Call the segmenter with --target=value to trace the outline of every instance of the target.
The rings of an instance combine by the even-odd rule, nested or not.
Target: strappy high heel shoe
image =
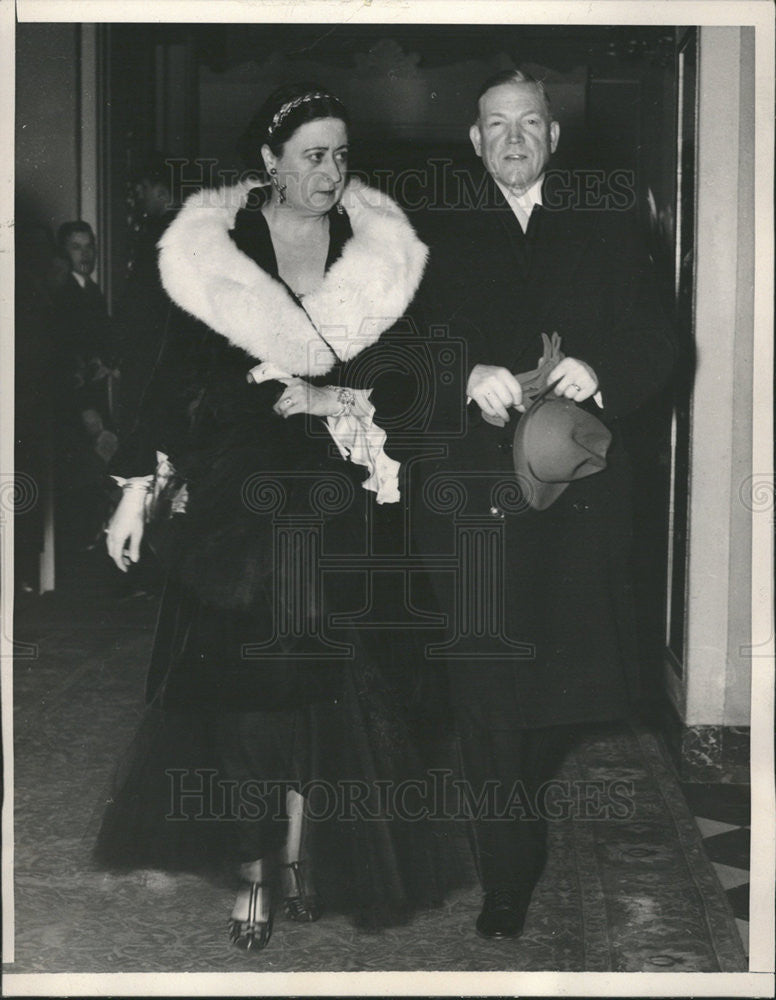
[[[287,870],[290,874],[293,887],[290,894],[285,896],[284,903],[286,913],[290,919],[296,922],[305,923],[317,921],[322,915],[324,911],[324,905],[322,899],[311,885],[307,863],[303,861],[295,861],[278,866],[282,870]]]
[[[230,943],[243,950],[248,951],[257,951],[266,947],[271,937],[273,922],[273,905],[272,886],[267,882],[251,882],[247,918],[242,920],[231,916],[228,921]],[[269,894],[267,920],[258,919],[261,912],[260,903],[262,890]]]

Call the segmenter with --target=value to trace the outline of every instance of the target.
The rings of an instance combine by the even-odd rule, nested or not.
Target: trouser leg
[[[546,857],[546,821],[537,808],[537,792],[543,782],[548,780],[557,764],[568,735],[565,726],[536,729],[492,729],[476,725],[470,714],[460,727],[459,743],[462,774],[470,803],[474,805],[472,831],[480,879],[485,890],[501,887],[525,888],[533,886],[541,873]]]

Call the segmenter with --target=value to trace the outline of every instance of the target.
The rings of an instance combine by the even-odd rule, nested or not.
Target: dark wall
[[[673,31],[667,28],[491,25],[220,25],[112,26],[115,87],[128,89],[122,78],[130,79],[135,107],[128,109],[130,124],[119,123],[131,146],[162,147],[166,153],[215,161],[216,169],[240,169],[234,143],[252,114],[274,86],[290,80],[313,79],[332,89],[349,107],[355,168],[421,168],[430,157],[460,160],[472,156],[467,135],[478,85],[491,73],[510,66],[528,66],[545,80],[563,133],[556,165],[634,168],[639,186],[651,162],[654,135],[644,143],[644,122],[660,112],[665,80],[673,74]],[[134,128],[142,103],[152,105],[145,137]],[[151,92],[131,60],[157,77]]]
[[[54,233],[59,223],[79,217],[79,119],[78,26],[71,24],[18,24],[16,36],[16,213],[20,223],[42,225]]]

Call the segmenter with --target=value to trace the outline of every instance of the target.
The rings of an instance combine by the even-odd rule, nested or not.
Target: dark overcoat
[[[83,289],[71,272],[55,296],[57,316],[57,362],[62,380],[70,391],[62,393],[63,415],[77,420],[81,411],[90,408],[96,409],[107,423],[110,419],[110,407],[106,379],[93,381],[90,365],[96,358],[109,365],[115,356],[114,335],[106,301],[98,285],[89,277]]]
[[[674,353],[669,327],[658,298],[650,264],[629,213],[565,205],[545,188],[545,207],[535,207],[526,235],[490,177],[479,190],[482,204],[434,215],[421,233],[430,247],[430,262],[421,293],[424,321],[462,354],[458,379],[436,380],[432,431],[437,433],[446,456],[426,463],[416,483],[418,538],[432,566],[455,554],[456,572],[434,574],[451,622],[448,650],[453,696],[461,702],[480,704],[483,725],[529,727],[612,719],[624,714],[634,693],[637,677],[630,575],[631,506],[629,465],[617,423],[666,383]],[[535,368],[542,352],[541,333],[559,333],[564,354],[585,361],[598,374],[604,409],[585,402],[614,432],[606,470],[571,484],[550,508],[540,513],[529,508],[519,491],[512,461],[512,441],[519,414],[503,430],[483,421],[476,403],[465,403],[465,380],[475,363],[502,366],[517,374]]]

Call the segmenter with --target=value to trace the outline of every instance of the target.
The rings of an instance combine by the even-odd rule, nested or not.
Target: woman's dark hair
[[[325,88],[310,81],[284,85],[272,92],[254,116],[239,141],[238,150],[247,167],[252,170],[263,171],[264,167],[260,149],[266,143],[276,156],[281,157],[285,143],[300,126],[308,122],[324,118],[336,118],[349,125],[347,112],[342,102]]]

